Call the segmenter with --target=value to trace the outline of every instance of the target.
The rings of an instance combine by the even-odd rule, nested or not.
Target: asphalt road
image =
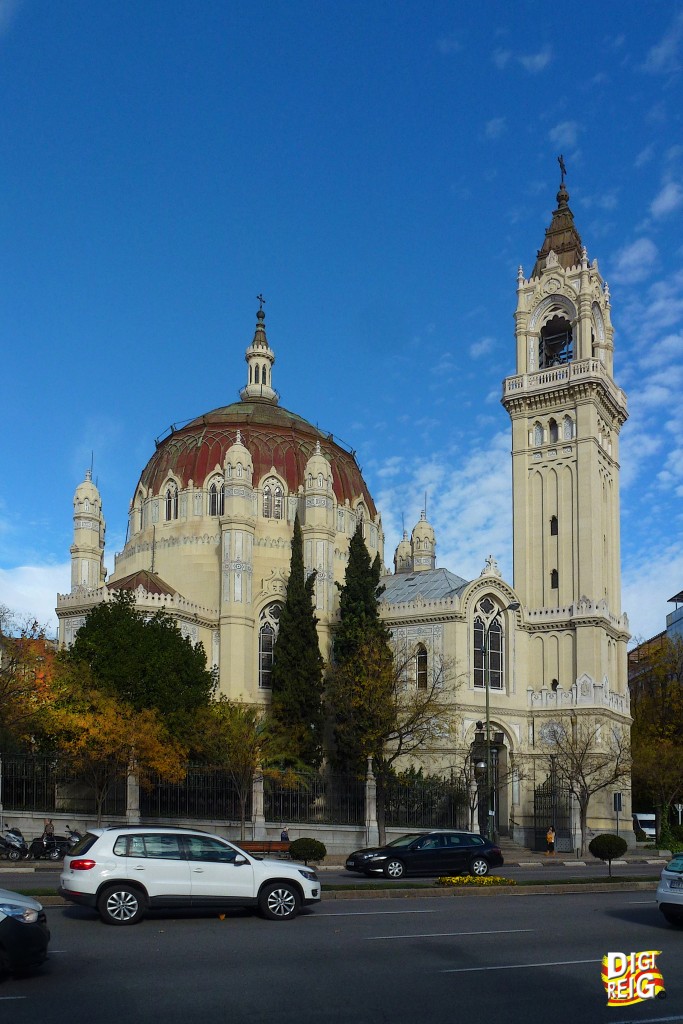
[[[533,867],[515,867],[507,865],[492,873],[518,880],[542,881],[556,879],[568,880],[572,879],[601,878],[607,876],[607,866],[600,863],[585,867],[565,866],[559,861],[541,863]],[[0,887],[10,889],[57,889],[61,865],[40,864],[36,870],[26,868],[20,872],[4,867],[0,868]],[[362,885],[385,880],[380,876],[371,878],[346,871],[343,867],[320,869],[319,874],[323,885]],[[662,865],[644,864],[613,865],[612,872],[615,877],[659,878]],[[414,881],[419,884],[430,884],[431,879],[409,879],[404,881]]]
[[[205,1022],[311,1024],[412,1024],[423,1021],[519,1024],[540,1021],[556,1024],[620,1024],[624,1022],[683,1021],[683,930],[665,925],[649,892],[635,891],[565,895],[523,895],[522,889],[513,895],[407,898],[403,900],[328,900],[289,923],[267,922],[245,911],[230,912],[223,921],[215,914],[154,915],[133,928],[105,927],[92,912],[76,907],[47,909],[52,936],[50,961],[30,978],[9,980],[0,985],[0,1019],[17,1024],[72,1024],[74,1016],[97,1024]],[[659,959],[668,997],[621,1008],[608,1008],[600,977],[601,957],[609,951],[662,950]]]

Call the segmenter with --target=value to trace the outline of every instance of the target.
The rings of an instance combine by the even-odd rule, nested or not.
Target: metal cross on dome
[[[567,172],[565,163],[562,153],[557,157],[561,172],[561,183],[564,183],[564,179]]]
[[[258,300],[260,304],[259,308],[261,311],[266,300],[262,295],[262,294],[257,295],[257,300]]]

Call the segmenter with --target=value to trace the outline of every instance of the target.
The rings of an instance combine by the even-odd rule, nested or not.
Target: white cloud
[[[681,65],[679,52],[681,41],[683,37],[683,12],[679,12],[659,43],[649,49],[642,68],[651,73],[671,73],[679,70]]]
[[[683,189],[678,182],[671,181],[665,184],[660,191],[651,204],[650,211],[653,216],[658,219],[664,217],[678,209],[683,203]]]
[[[629,616],[631,632],[634,637],[640,640],[648,639],[666,628],[666,614],[674,608],[667,604],[669,598],[680,591],[683,578],[683,543],[677,541],[657,552],[647,549],[625,562],[622,572],[622,606]]]
[[[492,59],[498,68],[502,70],[508,65],[510,60],[512,57],[512,52],[509,50],[503,50],[499,49],[494,51]]]
[[[437,43],[437,47],[442,54],[451,54],[459,52],[463,49],[463,45],[457,37],[454,34],[452,35],[440,38]]]
[[[522,55],[517,58],[519,62],[529,73],[537,73],[545,69],[552,59],[552,52],[550,47],[546,46],[544,49],[535,54],[527,55]]]
[[[489,336],[485,336],[478,341],[471,344],[469,348],[469,353],[472,358],[476,358],[489,352],[493,349],[495,343],[495,339]]]
[[[0,0],[0,35],[6,34],[9,30],[15,16],[21,5],[21,0]]]
[[[486,122],[484,132],[486,139],[496,139],[504,132],[506,123],[505,118],[497,117]]]
[[[567,149],[575,147],[578,139],[579,125],[574,121],[564,121],[559,123],[550,130],[549,135],[549,139],[557,146],[561,148]]]
[[[69,593],[71,585],[71,563],[67,562],[61,564],[42,566],[21,566],[11,569],[0,569],[0,593],[2,593],[2,603],[20,615],[35,617],[41,624],[45,624],[51,634],[56,635],[57,621],[55,610],[57,593]]]
[[[611,273],[612,280],[626,284],[636,283],[643,280],[652,273],[658,253],[656,246],[650,239],[643,237],[617,252],[614,267]]]
[[[650,162],[654,156],[654,147],[650,145],[639,152],[634,163],[636,168],[639,168]]]
[[[538,73],[546,68],[552,59],[552,51],[549,45],[544,48],[535,54],[516,54],[508,49],[496,49],[492,55],[492,60],[499,70],[504,70],[514,60],[528,72],[532,74]]]
[[[444,566],[469,580],[479,574],[489,553],[498,558],[504,577],[511,581],[511,468],[509,431],[503,431],[485,440],[462,456],[453,452],[434,453],[429,460],[416,465],[411,475],[407,475],[396,485],[381,489],[375,500],[382,513],[386,536],[385,559],[391,566],[395,547],[401,536],[400,516],[404,511],[407,531],[418,521],[426,490],[428,497],[428,517],[436,532],[437,548],[437,565]]]

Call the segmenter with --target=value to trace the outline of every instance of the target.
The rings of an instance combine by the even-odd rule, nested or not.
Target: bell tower
[[[619,495],[619,433],[627,417],[626,397],[613,378],[613,336],[609,291],[594,260],[590,263],[570,211],[563,160],[559,158],[562,175],[553,217],[529,278],[519,267],[515,321],[517,375],[505,379],[502,402],[512,420],[513,545],[515,590],[531,614],[528,621],[542,623],[546,642],[539,642],[534,672],[545,685],[570,685],[585,672],[596,682],[614,687],[618,677],[625,686],[627,620],[621,614]],[[547,634],[553,621],[557,625],[553,644]]]

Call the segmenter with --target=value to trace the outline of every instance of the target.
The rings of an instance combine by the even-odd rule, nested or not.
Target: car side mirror
[[[246,857],[242,855],[237,855],[233,861],[233,866],[239,866],[250,863],[249,862]]]

